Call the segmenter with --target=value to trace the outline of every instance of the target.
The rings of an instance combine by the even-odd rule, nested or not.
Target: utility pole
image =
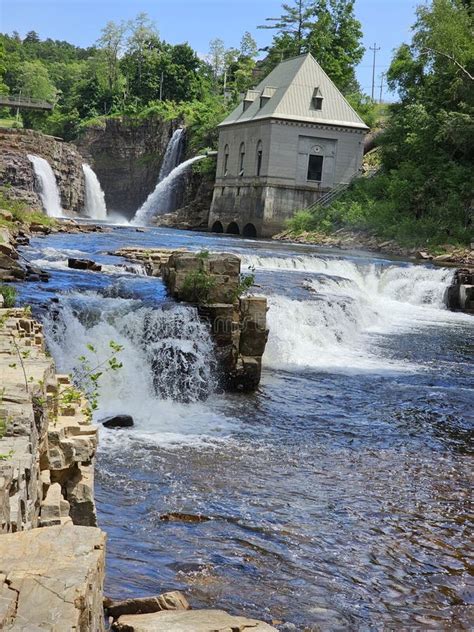
[[[372,94],[371,92],[372,101],[374,101],[375,89],[375,76],[376,58],[376,54],[380,49],[381,48],[377,46],[375,42],[373,47],[369,47],[369,50],[373,51],[373,63],[372,84]]]
[[[383,72],[381,74],[380,94],[379,102],[380,104],[382,103],[383,91],[385,74],[387,73]]]

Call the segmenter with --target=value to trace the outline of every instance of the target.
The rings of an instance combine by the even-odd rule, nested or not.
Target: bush
[[[11,308],[15,306],[17,293],[15,287],[8,285],[2,284],[0,287],[0,294],[4,300],[3,307],[7,308]]]
[[[215,285],[215,280],[211,277],[209,273],[203,270],[196,270],[187,274],[184,281],[182,291],[182,299],[188,302],[200,304],[205,304],[209,302],[210,294]]]

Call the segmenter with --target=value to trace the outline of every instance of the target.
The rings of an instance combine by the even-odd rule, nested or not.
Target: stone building
[[[311,55],[305,54],[282,62],[254,89],[248,90],[243,100],[219,126],[219,145],[216,180],[209,219],[209,230],[251,236],[271,236],[282,230],[286,220],[298,210],[306,208],[327,192],[339,184],[348,182],[361,168],[365,135],[369,129]]]

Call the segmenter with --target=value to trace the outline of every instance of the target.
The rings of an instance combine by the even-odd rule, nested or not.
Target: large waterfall
[[[28,158],[32,164],[39,186],[39,193],[43,207],[49,217],[61,217],[63,214],[59,191],[54,173],[48,161],[41,157],[34,155],[28,154]]]
[[[175,207],[176,189],[180,182],[182,174],[195,162],[202,159],[204,156],[197,156],[181,164],[182,148],[185,130],[181,128],[175,131],[169,143],[160,172],[157,184],[154,190],[148,197],[144,204],[140,207],[131,223],[134,225],[146,225],[150,223],[153,217],[173,211]]]
[[[84,163],[82,166],[85,179],[85,212],[88,217],[98,220],[105,220],[107,216],[107,212],[105,200],[105,196],[97,176],[93,170],[88,164]]]

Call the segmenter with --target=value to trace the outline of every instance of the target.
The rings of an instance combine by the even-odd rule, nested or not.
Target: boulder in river
[[[277,632],[275,628],[264,622],[239,616],[233,616],[221,610],[204,609],[202,610],[190,610],[164,611],[155,613],[138,615],[125,615],[119,618],[113,625],[113,630],[120,632],[214,632],[220,631],[244,632]]]
[[[162,595],[139,598],[132,598],[118,601],[112,600],[108,600],[103,603],[108,615],[115,619],[125,615],[131,615],[152,613],[159,612],[163,610],[189,610],[190,606],[184,595],[179,590],[161,594]]]
[[[99,421],[104,427],[109,428],[124,428],[131,427],[135,424],[133,418],[129,415],[120,415],[112,416],[105,418]]]
[[[102,266],[96,262],[86,259],[68,258],[68,267],[70,268],[82,270],[98,271],[99,273],[102,269]]]

